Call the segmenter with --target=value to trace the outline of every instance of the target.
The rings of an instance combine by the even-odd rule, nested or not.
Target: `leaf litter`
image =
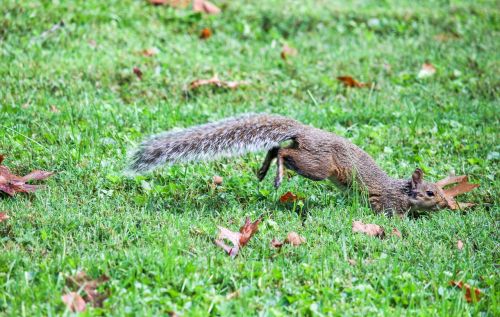
[[[246,245],[250,239],[257,231],[260,223],[262,219],[259,218],[253,222],[247,217],[243,226],[239,228],[239,232],[234,232],[226,228],[219,226],[219,234],[215,240],[215,244],[223,249],[229,255],[234,258],[238,254],[240,249]],[[224,240],[231,242],[232,246],[225,244]]]
[[[35,170],[30,173],[26,175],[21,177],[11,173],[9,169],[5,166],[1,165],[5,157],[4,155],[0,155],[0,192],[3,192],[10,196],[13,196],[18,193],[26,193],[33,192],[37,190],[43,186],[39,185],[35,185],[27,184],[27,182],[34,180],[44,180],[53,175],[55,173],[39,170]]]

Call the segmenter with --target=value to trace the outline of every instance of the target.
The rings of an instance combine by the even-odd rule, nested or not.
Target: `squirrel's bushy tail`
[[[297,134],[297,129],[301,124],[294,120],[281,116],[261,114],[251,114],[197,126],[178,131],[170,131],[154,136],[143,142],[132,155],[129,171],[136,173],[146,172],[166,163],[171,163],[194,160],[211,160],[219,157],[239,155],[249,152],[268,150],[279,145],[281,142],[295,138]]]

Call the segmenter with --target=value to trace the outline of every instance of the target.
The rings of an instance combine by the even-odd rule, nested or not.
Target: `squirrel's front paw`
[[[274,181],[274,184],[275,188],[279,188],[282,182],[282,178],[280,177],[276,177]]]

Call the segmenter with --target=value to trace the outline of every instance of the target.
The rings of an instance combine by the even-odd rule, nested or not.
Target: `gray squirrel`
[[[357,181],[367,192],[370,205],[374,211],[392,214],[403,215],[410,211],[421,210],[434,210],[449,207],[443,188],[437,184],[424,181],[422,169],[417,168],[409,179],[398,179],[392,178],[379,168],[375,162],[368,154],[348,140],[332,133],[309,126],[283,116],[263,114],[249,114],[212,123],[205,124],[178,131],[169,131],[152,137],[143,142],[132,155],[129,170],[135,173],[147,172],[163,164],[191,161],[207,161],[222,157],[230,157],[258,151],[268,151],[262,166],[257,174],[260,181],[264,179],[273,160],[277,159],[277,173],[273,183],[278,188],[282,182],[285,167],[305,177],[317,181],[328,179],[340,185],[350,186]],[[285,147],[279,145],[290,140],[291,144]]]

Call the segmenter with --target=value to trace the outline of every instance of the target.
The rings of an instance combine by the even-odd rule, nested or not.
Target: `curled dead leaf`
[[[296,233],[297,232],[290,232],[284,242],[284,243],[288,243],[292,245],[293,246],[298,246],[303,243],[305,242],[305,238],[304,238]]]
[[[0,223],[5,221],[10,218],[6,213],[7,212],[0,212]]]
[[[302,199],[301,198],[289,191],[288,191],[279,198],[281,199],[279,199],[281,203],[285,203],[294,202],[300,199]]]
[[[446,200],[449,208],[453,210],[466,208],[476,205],[473,203],[462,203],[458,202],[453,198],[461,194],[469,192],[476,188],[480,186],[479,184],[473,184],[468,182],[468,175],[461,175],[459,176],[449,176],[435,183],[439,187],[443,189]],[[444,189],[445,186],[449,185],[459,183],[451,188]]]
[[[200,34],[200,39],[207,39],[211,37],[212,36],[212,32],[209,28],[206,28],[202,29],[202,30]]]
[[[420,79],[429,77],[433,76],[436,72],[436,68],[430,63],[427,62],[423,64],[417,76]]]
[[[402,234],[401,233],[397,228],[393,228],[392,233],[392,235],[396,236],[400,238],[402,238]]]
[[[71,312],[81,312],[85,311],[86,307],[86,303],[84,300],[78,293],[74,292],[72,292],[62,295],[61,299],[67,307]]]
[[[141,54],[146,57],[151,57],[156,55],[160,52],[159,51],[157,48],[153,47],[151,48],[149,48],[142,51]]]
[[[51,172],[36,170],[22,177],[12,174],[9,169],[5,166],[0,165],[0,191],[5,193],[13,197],[16,193],[24,192],[22,193],[34,192],[42,186],[26,184],[26,182],[34,180],[43,180],[54,174]],[[5,156],[0,156],[0,164],[3,160]]]
[[[284,44],[281,51],[280,55],[283,60],[287,60],[288,57],[292,57],[297,55],[298,51],[294,48],[289,46],[286,44]]]
[[[219,79],[217,75],[216,75],[209,79],[198,79],[193,81],[189,84],[189,88],[190,90],[194,90],[202,86],[208,85],[212,85],[220,88],[233,89],[237,88],[242,85],[246,85],[247,83],[246,82],[228,81],[223,81]]]
[[[458,240],[457,243],[457,248],[458,250],[462,250],[464,245],[462,244],[464,243],[460,240]]]
[[[385,233],[383,228],[375,224],[365,224],[360,221],[354,221],[352,225],[352,232],[363,233],[368,235],[371,236],[382,238],[384,237]]]
[[[193,0],[193,11],[198,12],[209,14],[219,14],[221,11],[218,7],[209,1],[203,0]]]
[[[289,232],[285,240],[282,242],[274,238],[271,242],[271,246],[274,248],[278,248],[279,249],[285,244],[289,244],[293,246],[298,246],[306,242],[305,238],[304,238],[295,232]]]
[[[110,279],[105,274],[96,279],[94,279],[86,274],[84,271],[79,271],[76,275],[72,276],[67,276],[66,281],[69,287],[78,290],[83,290],[84,294],[83,299],[85,303],[88,303],[94,307],[102,307],[104,301],[109,295],[108,291],[101,293],[97,290],[100,285],[108,281]]]
[[[138,79],[142,80],[143,73],[138,67],[134,67],[133,69],[133,73],[138,77]]]
[[[284,244],[285,243],[278,240],[275,238],[273,238],[271,242],[271,246],[275,248],[281,248]]]
[[[216,175],[214,176],[213,177],[213,184],[216,185],[221,185],[223,182],[223,177]]]
[[[149,3],[153,5],[159,6],[160,5],[166,5],[170,6],[174,8],[184,8],[188,6],[191,1],[189,0],[148,0]]]
[[[465,293],[464,296],[467,302],[475,302],[479,301],[482,296],[482,293],[480,289],[472,287],[468,284],[464,283],[461,281],[452,281],[454,280],[450,281],[450,285],[456,287],[460,289],[465,289]]]
[[[258,229],[258,226],[261,221],[261,217],[252,223],[248,217],[247,217],[244,224],[240,229],[239,232],[234,232],[228,229],[223,227],[219,227],[219,232],[218,236],[215,241],[215,244],[223,249],[227,253],[232,257],[235,257],[238,253],[240,248],[246,245],[250,239],[255,233]],[[230,246],[224,243],[224,240],[231,242],[232,246]]]
[[[354,259],[348,259],[348,263],[352,266],[356,266],[357,265],[357,261]]]
[[[370,83],[365,83],[359,82],[352,77],[350,76],[340,76],[336,78],[338,80],[344,84],[344,86],[352,88],[357,88],[370,87],[374,86]]]

